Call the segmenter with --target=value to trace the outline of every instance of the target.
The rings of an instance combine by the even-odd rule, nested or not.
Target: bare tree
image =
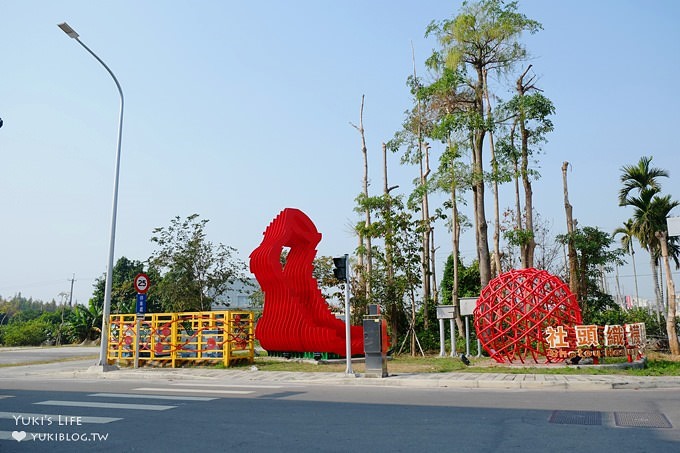
[[[371,292],[370,284],[372,272],[372,250],[371,233],[363,235],[362,245],[362,249],[359,254],[359,266],[363,268],[364,275],[362,285],[366,301],[369,300]],[[363,123],[363,119],[364,101],[365,95],[362,95],[359,123],[359,126],[349,123],[360,133],[361,139],[361,149],[364,163],[363,194],[367,200],[369,196],[368,187],[369,186],[367,148],[365,138],[365,133]],[[365,209],[365,230],[370,232],[371,222],[371,216],[370,207],[367,205]]]

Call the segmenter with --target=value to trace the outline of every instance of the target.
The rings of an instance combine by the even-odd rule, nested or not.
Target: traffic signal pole
[[[346,340],[346,374],[354,374],[352,367],[351,348],[351,333],[350,310],[350,286],[349,284],[350,278],[348,254],[344,254],[345,266],[345,306]]]

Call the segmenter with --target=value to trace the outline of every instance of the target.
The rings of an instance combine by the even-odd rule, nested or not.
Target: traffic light
[[[337,257],[333,258],[334,267],[333,272],[336,279],[343,282],[347,282],[347,254],[342,257]]]

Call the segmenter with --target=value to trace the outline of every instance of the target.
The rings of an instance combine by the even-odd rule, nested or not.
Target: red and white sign
[[[147,274],[143,273],[139,273],[141,274],[136,275],[134,279],[134,286],[136,290],[139,294],[145,294],[149,290],[150,284],[150,280]]]

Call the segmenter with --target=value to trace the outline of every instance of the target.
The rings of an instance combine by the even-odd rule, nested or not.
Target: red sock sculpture
[[[264,304],[263,313],[256,326],[255,335],[264,349],[271,352],[327,352],[346,356],[345,324],[332,314],[313,276],[313,261],[321,235],[311,220],[300,210],[286,207],[265,230],[262,242],[250,255],[250,270],[255,276],[264,294]],[[363,354],[363,329],[358,326],[351,326],[351,355]],[[284,267],[279,260],[284,247],[290,247]]]

